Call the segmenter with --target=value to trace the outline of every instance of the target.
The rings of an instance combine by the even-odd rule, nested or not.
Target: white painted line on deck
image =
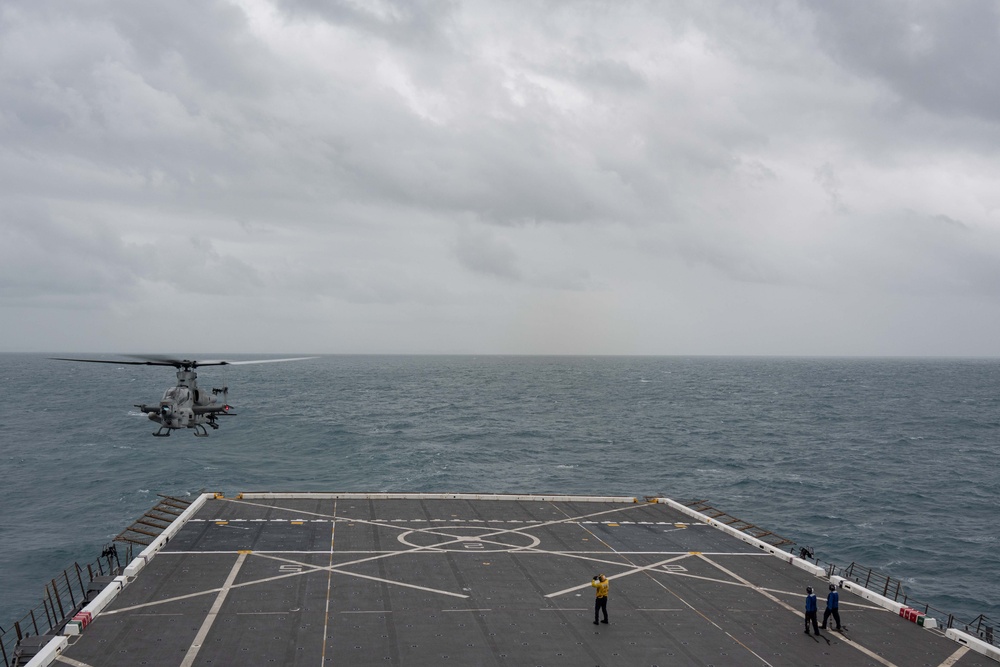
[[[181,613],[137,613],[130,616],[145,617],[153,617],[176,616],[184,616],[187,614]]]
[[[331,571],[343,575],[404,587],[463,599],[469,598],[470,596],[413,584],[372,576],[347,571],[332,567]]]
[[[666,564],[690,557],[690,552],[685,554],[651,564],[646,566],[636,567],[621,573],[616,574],[606,577],[609,581],[641,572],[661,567]],[[586,583],[545,595],[546,598],[551,598],[580,590],[588,589],[592,587],[591,582]]]
[[[470,596],[389,579],[366,575],[341,569],[346,566],[359,562],[366,562],[370,559],[365,559],[351,563],[342,563],[334,567],[324,567],[255,552],[258,556],[288,563],[303,566],[302,571],[246,582],[238,586],[247,586],[275,580],[291,576],[301,576],[315,572],[326,571],[352,577],[420,590],[463,599],[469,598]],[[394,554],[407,552],[391,552]]]
[[[424,534],[457,538],[451,542],[434,545],[418,550],[406,549],[364,550],[343,550],[336,552],[340,555],[410,555],[414,554],[437,555],[446,551],[439,547],[470,539],[466,537],[460,539],[453,535],[431,531],[420,531]],[[610,552],[606,550],[543,550],[512,546],[505,543],[496,543],[510,547],[510,553],[584,557],[589,556],[607,556]],[[240,549],[227,549],[229,550],[163,551],[157,554],[158,557],[179,556],[192,556],[238,554]],[[317,549],[315,550],[253,550],[255,555],[277,554],[294,555],[327,555],[328,549]],[[615,555],[641,555],[664,556],[690,554],[686,551],[615,551]],[[754,552],[702,552],[708,556],[757,557],[770,558],[771,554]],[[447,553],[462,553],[455,551],[448,551]]]
[[[87,663],[82,662],[68,657],[64,655],[60,655],[55,658],[56,661],[76,667],[93,667]]]
[[[247,551],[239,554],[238,558],[204,621],[179,667],[191,667],[194,663],[198,653],[218,615],[225,600],[248,554]]]
[[[763,595],[780,606],[802,617],[804,612],[795,608],[772,595],[763,588],[754,584],[721,565],[702,555],[698,555],[702,560],[725,573]],[[870,658],[888,667],[897,667],[896,665],[869,649],[849,639],[845,636],[841,635],[841,641],[861,652]]]
[[[252,615],[286,615],[292,613],[296,613],[298,612],[284,611],[274,611],[272,612],[236,612],[235,616]]]
[[[966,646],[960,646],[954,653],[941,663],[939,667],[951,667],[957,663],[970,649]]]
[[[700,610],[681,596],[674,590],[666,586],[664,582],[657,578],[653,577],[650,568],[644,568],[646,575],[656,584],[672,595],[680,602],[693,612],[720,631],[741,647],[760,661],[760,663],[769,667],[773,667],[773,665],[752,649],[745,643],[721,626]],[[704,558],[702,554],[698,552],[691,552],[691,555]],[[704,559],[708,562],[714,564],[710,560]]]
[[[102,612],[103,616],[125,613],[142,608],[155,606],[188,599],[219,592],[221,588],[213,588],[202,591],[149,602],[116,609],[106,610]]]
[[[321,654],[321,663],[326,662],[326,647],[328,643],[329,629],[330,607],[332,592],[332,579],[333,573],[332,568],[328,573],[326,598],[325,603],[323,633],[323,648]],[[332,566],[334,558],[336,522],[332,522],[331,528],[329,554],[329,559],[328,564]],[[336,513],[337,501],[334,499],[334,516]]]

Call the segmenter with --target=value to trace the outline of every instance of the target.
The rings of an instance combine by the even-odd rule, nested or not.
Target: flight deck
[[[806,586],[816,588],[821,620],[829,579],[796,564],[794,555],[774,553],[724,532],[660,499],[525,496],[247,493],[235,498],[205,495],[159,544],[127,569],[118,589],[53,658],[58,665],[91,666],[349,665],[354,666],[639,666],[697,665],[997,667],[997,662],[847,590],[841,590],[841,616],[847,631],[805,635],[803,617]],[[609,624],[595,625],[593,576],[602,573],[610,580]]]

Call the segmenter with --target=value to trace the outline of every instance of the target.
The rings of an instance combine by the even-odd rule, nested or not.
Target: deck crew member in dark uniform
[[[836,623],[836,631],[842,631],[841,620],[839,614],[839,594],[835,585],[831,583],[829,586],[829,593],[827,598],[827,602],[822,624],[819,628],[826,629],[829,617],[832,615]]]
[[[609,622],[608,618],[607,605],[609,589],[609,582],[603,573],[593,577],[591,584],[596,590],[595,613],[595,625],[599,623],[598,619],[601,612],[603,612],[603,623],[608,624]]]
[[[805,603],[805,633],[809,635],[809,625],[811,621],[815,634],[819,636],[819,631],[817,619],[817,598],[812,587],[807,587],[807,595]]]

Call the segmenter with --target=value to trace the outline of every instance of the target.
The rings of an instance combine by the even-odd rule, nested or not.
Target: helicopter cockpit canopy
[[[189,387],[178,386],[167,388],[164,394],[161,402],[173,404],[191,402],[191,393]]]

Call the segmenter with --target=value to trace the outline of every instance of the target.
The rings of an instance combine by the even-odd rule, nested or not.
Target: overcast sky
[[[899,2],[642,2],[234,0],[6,0],[0,14],[0,351],[163,352],[892,355],[1000,355],[1000,6],[995,1]]]

